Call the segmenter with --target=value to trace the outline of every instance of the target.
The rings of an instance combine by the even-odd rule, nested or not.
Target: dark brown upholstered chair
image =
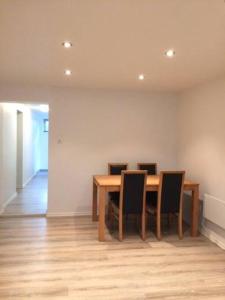
[[[123,218],[128,216],[129,214],[133,214],[141,216],[141,236],[144,241],[145,239],[145,228],[146,206],[146,194],[145,189],[146,191],[147,171],[122,171],[120,195],[119,199],[110,199],[110,204],[111,208],[110,209],[111,217],[118,219],[119,223],[119,240],[122,241],[123,237]]]
[[[128,164],[126,163],[108,163],[108,175],[121,175],[121,173],[123,170],[127,170],[128,166]],[[110,192],[109,195],[110,199],[114,198],[115,199],[119,199],[119,192]]]
[[[157,175],[157,164],[155,163],[137,163],[137,168],[140,170],[147,170],[147,174],[150,175]],[[157,192],[153,191],[155,192],[147,192],[146,197],[146,202],[149,206],[150,204],[156,206],[157,200]]]
[[[157,164],[155,163],[138,163],[137,166],[139,170],[147,170],[147,174],[150,175],[156,175],[157,173]]]
[[[121,173],[123,170],[127,170],[128,166],[128,164],[126,163],[108,163],[108,175],[121,175]]]
[[[159,240],[161,239],[161,214],[165,214],[169,215],[174,214],[178,214],[178,234],[180,239],[184,238],[183,237],[182,221],[183,213],[183,191],[185,171],[179,171],[175,172],[173,171],[171,172],[160,172],[160,182],[158,194],[157,205],[155,206],[147,204],[146,208],[146,212],[152,214],[156,214],[157,231],[156,235]]]

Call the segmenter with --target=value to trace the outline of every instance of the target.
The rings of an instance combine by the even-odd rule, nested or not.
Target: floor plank
[[[41,171],[26,185],[24,189],[17,189],[17,195],[7,206],[4,211],[3,216],[10,216],[33,215],[41,215],[46,214],[47,208],[47,197],[48,173],[45,171]]]
[[[97,223],[93,223],[89,217],[69,218],[28,218],[0,218],[0,299],[115,299],[164,299],[168,300],[181,299],[225,299],[225,251],[219,248],[204,237],[191,238],[187,231],[184,239],[179,241],[177,235],[169,234],[165,235],[162,241],[158,242],[152,233],[148,234],[148,239],[144,243],[135,232],[128,234],[123,242],[119,242],[116,238],[107,232],[107,242],[102,243],[97,241]]]

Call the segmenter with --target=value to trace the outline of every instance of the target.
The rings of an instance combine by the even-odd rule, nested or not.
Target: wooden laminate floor
[[[164,300],[187,299],[206,299],[210,300],[217,299],[225,299],[225,252],[202,236],[195,238],[191,238],[187,231],[183,240],[179,241],[177,235],[167,234],[161,242],[157,241],[151,232],[145,243],[139,238],[138,234],[129,232],[123,242],[119,242],[114,236],[107,234],[107,242],[97,242],[97,223],[93,223],[90,217],[68,218],[27,218],[0,218],[0,299],[71,299],[76,300],[83,299],[130,299],[160,299]]]
[[[26,185],[24,189],[17,190],[17,197],[10,202],[5,209],[3,215],[3,216],[32,215],[39,215],[46,214],[47,208],[47,191],[48,177],[48,173],[44,171],[41,171]]]

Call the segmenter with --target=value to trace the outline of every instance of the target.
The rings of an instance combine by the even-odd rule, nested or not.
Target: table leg
[[[99,214],[98,235],[99,241],[104,241],[105,239],[105,214],[106,192],[104,187],[99,186],[98,188],[99,190]]]
[[[199,187],[195,187],[194,191],[193,189],[192,192],[192,223],[191,232],[191,236],[194,237],[198,236],[199,218]]]
[[[97,186],[95,182],[94,181],[93,179],[93,197],[92,212],[92,221],[96,221],[98,220],[97,211]]]

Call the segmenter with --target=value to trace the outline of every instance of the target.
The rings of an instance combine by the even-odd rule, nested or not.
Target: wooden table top
[[[106,186],[104,187],[111,186],[120,186],[121,184],[121,176],[119,175],[95,175],[94,178],[95,183],[100,186]],[[148,175],[147,178],[147,186],[158,186],[159,184],[159,176],[157,175]],[[184,180],[184,185],[186,188],[194,186],[198,186],[200,184],[188,180]]]

